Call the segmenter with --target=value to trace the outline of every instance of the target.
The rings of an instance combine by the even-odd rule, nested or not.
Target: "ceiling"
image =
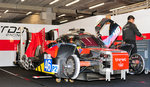
[[[60,24],[60,21],[65,20],[72,21],[78,19],[75,17],[83,16],[83,18],[95,15],[95,13],[102,14],[106,14],[111,12],[108,10],[122,6],[130,5],[136,3],[141,2],[146,0],[81,0],[78,2],[70,6],[64,6],[67,4],[75,0],[60,0],[57,2],[51,5],[48,4],[53,1],[55,0],[26,0],[23,2],[20,1],[22,0],[0,0],[0,3],[3,4],[7,4],[7,3],[11,5],[11,4],[20,5],[40,7],[44,7],[44,8],[48,7],[60,9],[63,9],[76,11],[76,13],[74,14],[65,13],[66,15],[62,17],[57,17],[63,14],[62,12],[56,12],[56,18],[57,19],[53,20],[53,24]],[[25,15],[31,10],[29,9],[23,10],[18,8],[14,8],[12,7],[11,9],[5,8],[0,6],[0,22],[17,22],[22,19],[30,15]],[[102,6],[100,6],[98,7],[93,9],[89,9],[89,7],[101,3],[106,3]],[[35,11],[32,12],[35,13],[40,12],[35,10]],[[3,13],[7,10],[10,10],[6,13]]]

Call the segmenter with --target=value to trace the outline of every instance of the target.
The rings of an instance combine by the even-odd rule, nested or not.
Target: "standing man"
[[[123,27],[123,41],[128,44],[133,44],[134,46],[133,51],[132,49],[131,55],[135,53],[137,53],[136,39],[136,35],[145,39],[146,37],[147,36],[143,36],[139,31],[134,23],[134,18],[135,20],[134,16],[130,15],[131,16],[128,16],[127,20],[128,20],[127,24]]]

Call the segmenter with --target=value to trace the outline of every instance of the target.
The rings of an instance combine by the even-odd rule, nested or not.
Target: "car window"
[[[84,37],[86,38],[81,38],[81,40],[85,45],[86,46],[99,46],[98,43],[97,43],[92,39],[94,38],[88,37]]]
[[[99,40],[93,35],[84,35],[80,37],[80,40],[82,44],[83,42],[84,46],[89,47],[104,47],[104,46],[103,42]]]

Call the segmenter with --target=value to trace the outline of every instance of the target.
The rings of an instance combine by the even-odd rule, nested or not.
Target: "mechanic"
[[[134,23],[135,17],[131,15],[129,15],[127,19],[128,21],[126,25],[124,26],[122,32],[123,30],[123,40],[125,44],[133,44],[134,45],[133,49],[131,53],[131,55],[135,53],[137,53],[136,39],[136,35],[143,38],[144,39],[146,39],[146,36],[143,36],[139,31]]]

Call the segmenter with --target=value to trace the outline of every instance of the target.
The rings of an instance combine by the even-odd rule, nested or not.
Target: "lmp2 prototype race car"
[[[92,35],[84,32],[84,29],[71,30],[71,33],[65,34],[61,36],[54,41],[52,32],[56,31],[56,29],[49,31],[51,32],[45,33],[45,29],[43,29],[38,33],[32,33],[29,37],[29,32],[27,32],[27,38],[31,37],[25,41],[24,42],[21,38],[20,45],[17,46],[21,49],[18,52],[18,58],[16,58],[16,62],[22,67],[28,70],[33,70],[49,74],[56,76],[56,82],[60,82],[62,77],[63,78],[67,80],[68,82],[68,78],[71,83],[74,79],[91,81],[92,80],[100,80],[105,79],[106,81],[110,81],[111,79],[111,75],[121,74],[121,79],[125,80],[126,79],[126,75],[129,71],[129,54],[125,51],[117,49],[109,49],[110,46],[116,38],[121,31],[121,27],[115,23],[115,27],[113,27],[113,32],[116,32],[111,35],[103,41],[99,38]],[[101,28],[106,22],[109,22],[103,19],[98,26],[99,27]],[[97,32],[98,30],[100,28],[97,28]]]

